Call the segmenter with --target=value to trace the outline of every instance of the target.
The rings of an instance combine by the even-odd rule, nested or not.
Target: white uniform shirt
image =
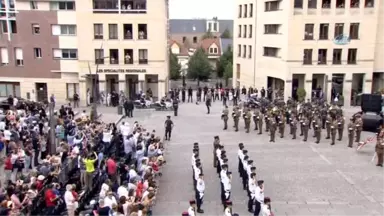
[[[260,203],[263,203],[264,201],[264,194],[260,187],[258,185],[255,190],[255,196],[256,200]]]
[[[190,206],[188,209],[188,215],[191,216],[195,216],[195,212],[194,208]]]
[[[262,216],[271,216],[271,212],[268,205],[262,204],[261,207],[261,213],[260,211],[261,215]]]
[[[255,199],[256,195],[256,185],[253,179],[250,179],[248,183],[248,189],[250,192],[251,198],[254,199]]]
[[[228,208],[225,208],[224,212],[224,216],[232,216],[232,212],[230,208],[226,207]]]
[[[249,179],[251,174],[252,173],[251,170],[252,165],[247,165],[246,169],[248,177]]]
[[[204,195],[205,188],[205,184],[204,180],[199,178],[197,181],[196,188],[200,195],[200,197],[201,199]]]
[[[216,151],[216,155],[219,159],[221,155],[221,150],[218,148]]]
[[[243,165],[243,169],[246,171],[248,165],[248,161],[244,160],[242,161]]]
[[[227,170],[221,170],[220,175],[221,182],[224,183],[224,181],[228,178],[227,174]]]
[[[243,150],[239,149],[238,152],[238,157],[242,162],[244,157]]]
[[[228,199],[231,191],[231,183],[229,179],[230,178],[226,178],[223,183],[225,194],[225,198]]]
[[[195,154],[192,154],[191,160],[191,164],[194,168],[196,160],[195,159]]]
[[[199,176],[201,172],[200,168],[196,167],[194,169],[194,174],[196,175],[194,175],[196,182],[199,178]]]

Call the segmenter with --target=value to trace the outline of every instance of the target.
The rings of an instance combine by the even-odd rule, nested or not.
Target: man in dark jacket
[[[124,105],[125,115],[130,118],[134,117],[133,116],[134,104],[132,100],[130,99],[131,100],[126,100],[124,103]]]

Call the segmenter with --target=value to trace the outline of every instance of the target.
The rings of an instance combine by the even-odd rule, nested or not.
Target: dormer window
[[[209,53],[212,54],[217,54],[218,52],[218,48],[214,48],[213,47],[209,48]]]
[[[210,20],[212,21],[207,21],[207,31],[214,32],[219,32],[219,22],[216,20]]]

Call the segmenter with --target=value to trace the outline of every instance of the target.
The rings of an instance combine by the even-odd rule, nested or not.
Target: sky
[[[209,18],[218,17],[218,19],[233,19],[235,10],[233,8],[235,4],[233,0],[169,0],[169,4],[170,18],[173,19],[184,19],[205,18]]]

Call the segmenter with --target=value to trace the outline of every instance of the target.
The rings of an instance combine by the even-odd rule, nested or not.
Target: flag
[[[375,140],[375,137],[369,137],[366,141],[362,142],[359,142],[358,146],[357,147],[357,151],[358,151],[367,144]]]

